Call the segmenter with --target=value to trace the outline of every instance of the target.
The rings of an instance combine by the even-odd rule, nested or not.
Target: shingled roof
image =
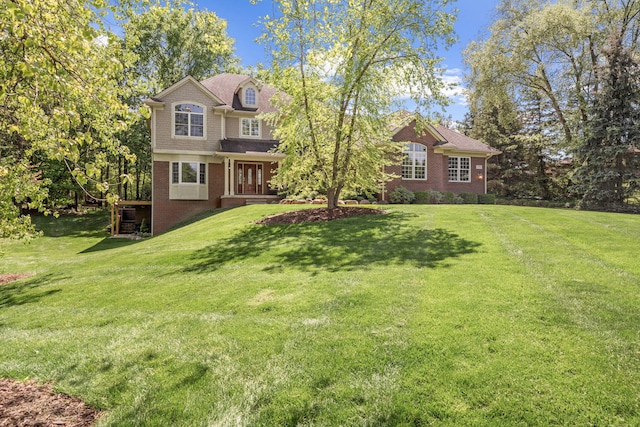
[[[274,140],[258,140],[235,138],[228,138],[221,141],[221,152],[240,153],[250,153],[248,152],[266,153],[274,149],[278,145],[278,141]]]
[[[237,94],[237,90],[240,85],[252,77],[246,75],[226,73],[222,73],[209,78],[201,82],[204,87],[223,101],[225,106],[238,110],[254,111],[258,113],[271,112],[275,110],[270,104],[269,99],[276,93],[276,89],[267,85],[260,85],[258,105],[258,109],[247,109],[243,108]]]
[[[483,143],[483,142],[476,140],[460,133],[447,128],[441,125],[435,125],[435,130],[442,136],[445,141],[437,143],[434,146],[445,148],[450,148],[459,151],[475,152],[493,154],[499,154],[500,151]]]

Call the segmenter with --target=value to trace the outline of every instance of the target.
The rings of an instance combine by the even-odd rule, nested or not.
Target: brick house
[[[280,198],[269,187],[272,171],[277,168],[277,163],[283,156],[269,152],[277,144],[268,125],[256,117],[261,113],[272,111],[269,100],[276,90],[246,75],[230,74],[220,74],[200,82],[189,76],[144,102],[151,110],[150,127],[152,151],[152,212],[151,225],[153,234],[159,233],[192,216],[212,208],[238,206],[253,203],[277,202]]]
[[[501,152],[483,143],[440,125],[434,126],[428,125],[425,132],[418,134],[415,129],[416,122],[413,120],[408,123],[402,125],[394,130],[393,141],[408,142],[403,150],[401,163],[387,168],[387,172],[392,173],[399,177],[387,183],[380,196],[382,200],[388,201],[390,192],[401,186],[413,191],[450,191],[457,194],[465,192],[480,194],[486,194],[486,165],[487,159]]]
[[[149,122],[152,153],[152,193],[151,230],[153,234],[161,233],[176,224],[202,212],[215,208],[240,206],[245,204],[278,202],[281,198],[269,186],[272,175],[283,155],[271,152],[277,144],[272,135],[272,129],[257,116],[261,113],[273,111],[270,100],[277,90],[248,76],[224,73],[199,82],[188,76],[144,102],[152,110]],[[393,139],[397,141],[410,141],[405,150],[402,162],[389,170],[401,177],[387,184],[380,197],[386,201],[391,190],[401,185],[413,191],[428,190],[486,193],[486,159],[498,152],[484,144],[440,126],[430,127],[425,135],[417,136],[414,121],[396,129]]]

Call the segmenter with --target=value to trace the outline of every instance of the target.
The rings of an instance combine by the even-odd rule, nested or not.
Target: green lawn
[[[0,377],[52,382],[58,388],[108,412],[99,425],[215,426],[546,425],[640,425],[640,216],[485,205],[432,205],[388,206],[389,214],[317,224],[260,227],[251,223],[268,214],[296,207],[259,205],[218,212],[176,230],[144,241],[109,239],[104,231],[105,217],[95,213],[82,217],[39,220],[46,236],[28,244],[3,241],[0,250],[0,273],[34,273],[32,277],[0,287]]]

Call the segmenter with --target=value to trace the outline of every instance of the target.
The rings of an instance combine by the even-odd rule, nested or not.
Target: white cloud
[[[444,94],[456,104],[465,106],[468,105],[466,91],[466,89],[463,85],[463,71],[458,68],[453,68],[449,69],[445,69],[441,75],[441,79],[445,85]]]

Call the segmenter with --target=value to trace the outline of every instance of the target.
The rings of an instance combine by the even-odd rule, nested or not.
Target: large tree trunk
[[[337,189],[331,188],[327,190],[327,199],[328,209],[333,209],[337,207],[338,205],[338,199],[339,195],[336,190]]]

